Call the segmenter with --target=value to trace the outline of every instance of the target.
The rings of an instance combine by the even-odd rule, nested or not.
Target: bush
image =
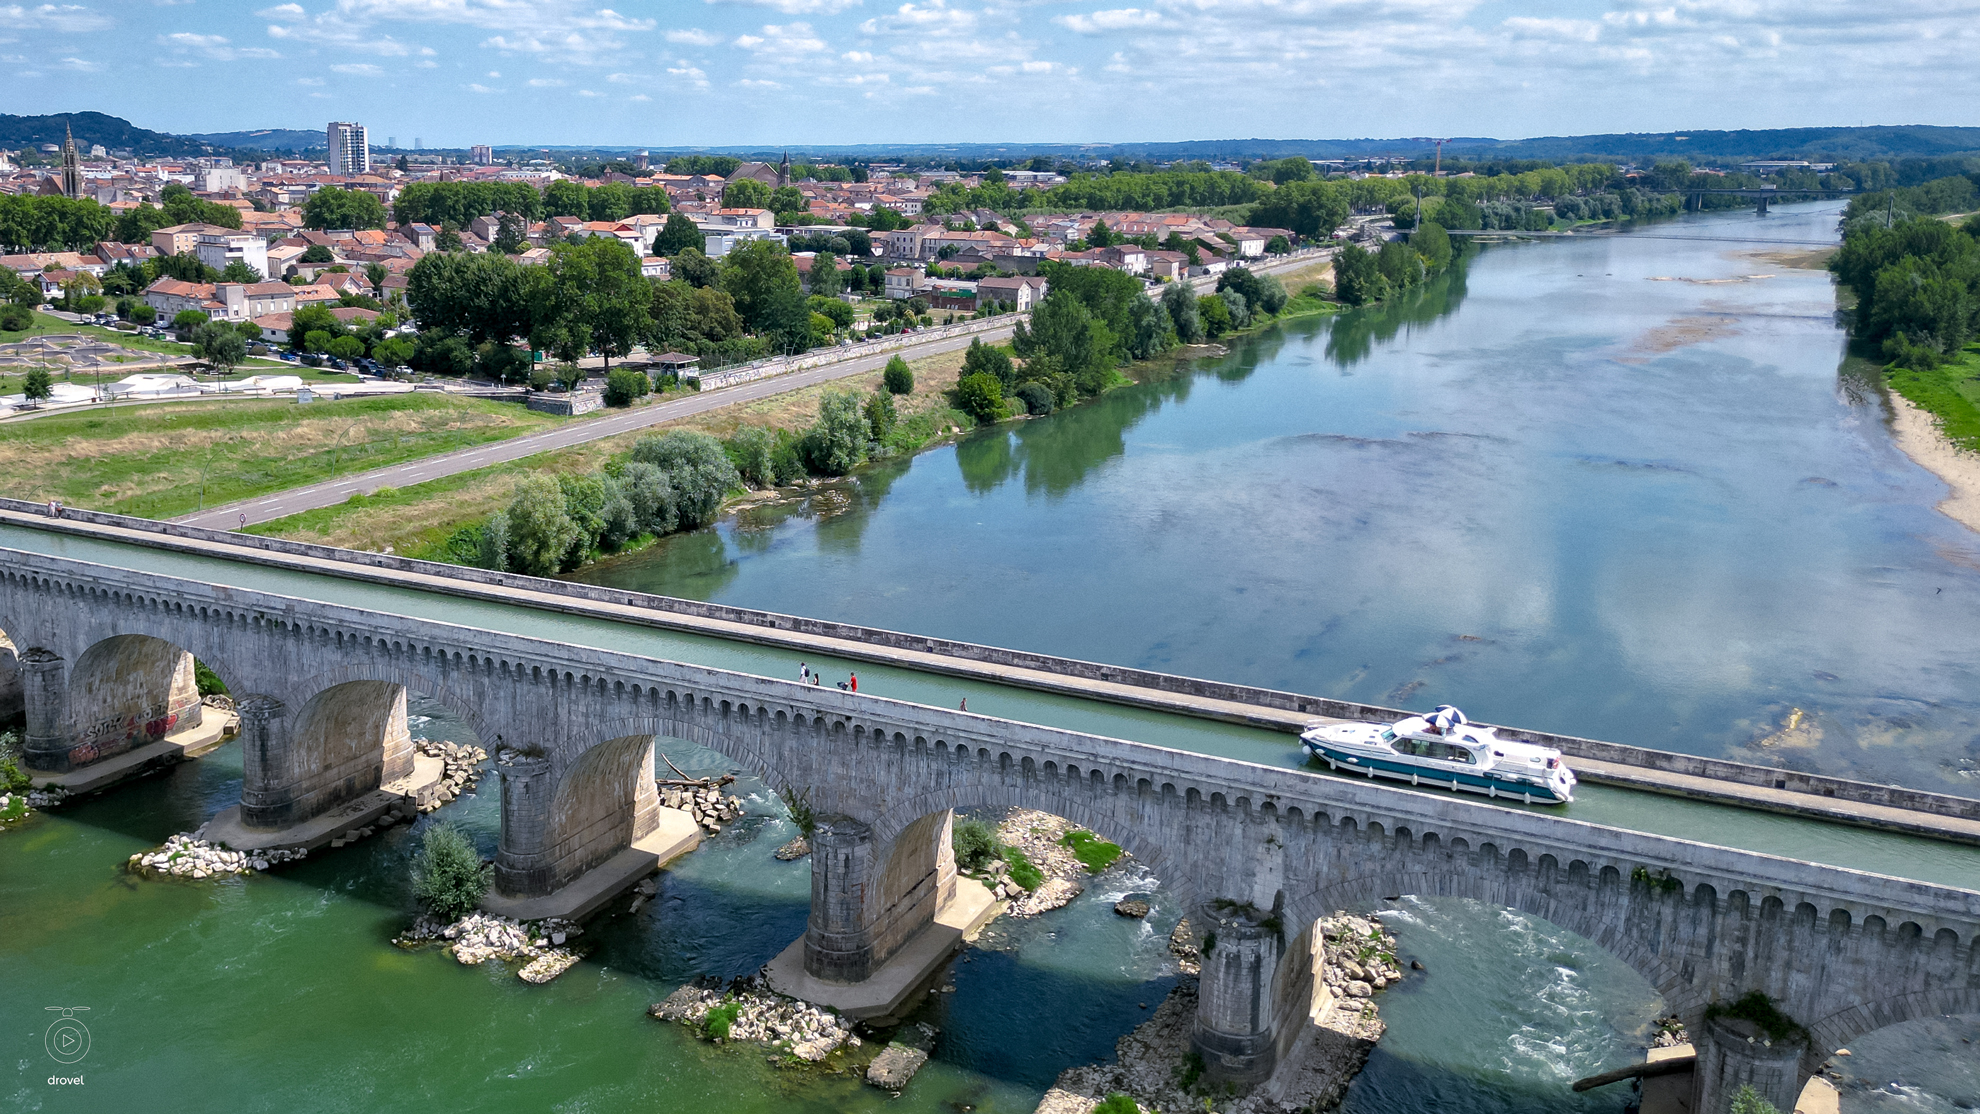
[[[488,890],[492,876],[492,867],[483,863],[468,838],[453,823],[440,823],[427,828],[413,863],[413,891],[416,898],[430,915],[449,922],[458,920],[474,910]]]
[[[1001,383],[992,375],[985,372],[963,377],[956,387],[957,407],[983,424],[989,424],[1007,416],[1004,406]]]
[[[33,311],[27,307],[13,304],[0,306],[0,331],[24,331],[32,327],[34,319]]]
[[[659,535],[671,533],[679,525],[675,491],[670,477],[656,465],[642,462],[631,462],[622,467],[618,479],[619,489],[631,506],[637,531]]]
[[[194,664],[195,681],[198,694],[203,697],[213,695],[224,695],[228,693],[228,688],[222,679],[202,661],[195,659]]]
[[[31,777],[20,768],[20,737],[14,732],[0,733],[0,789],[10,793],[28,790],[32,783]]]
[[[953,825],[951,841],[958,868],[967,873],[980,873],[991,862],[1000,858],[998,843],[993,830],[988,824],[980,820],[968,820]]]
[[[1003,856],[1009,867],[1009,875],[1012,881],[1028,891],[1036,890],[1044,879],[1042,871],[1028,859],[1022,850],[1014,847],[1004,847]]]
[[[579,539],[581,530],[567,512],[565,494],[556,479],[540,473],[526,476],[517,483],[512,501],[506,513],[508,533],[508,559],[517,571],[536,576],[548,576],[562,570],[565,558]]]
[[[868,397],[864,407],[864,414],[869,427],[871,439],[877,442],[884,442],[893,429],[897,421],[897,412],[891,395],[883,391]]]
[[[183,310],[172,319],[172,327],[179,332],[188,333],[212,319],[206,314],[191,310]]]
[[[732,1027],[742,1008],[742,1002],[729,1002],[711,1009],[704,1019],[703,1032],[706,1037],[712,1040],[723,1040],[729,1037]]]
[[[888,394],[901,395],[910,393],[914,387],[914,376],[911,369],[903,358],[894,355],[888,362],[883,373],[883,382]]]
[[[849,391],[829,391],[820,399],[818,420],[805,435],[800,450],[806,466],[812,473],[828,476],[843,476],[865,459],[870,430],[859,396]]]
[[[1052,392],[1043,384],[1033,381],[1025,383],[1018,387],[1015,393],[1016,398],[1024,404],[1028,413],[1035,415],[1047,415],[1055,410],[1055,400]]]
[[[1750,1085],[1742,1085],[1733,1098],[1730,1108],[1730,1114],[1780,1114],[1777,1108],[1760,1097]]]
[[[1133,1098],[1123,1093],[1116,1092],[1108,1095],[1106,1099],[1093,1108],[1092,1114],[1140,1114],[1140,1109]]]
[[[666,474],[674,494],[674,504],[680,529],[692,529],[712,523],[727,493],[743,485],[741,477],[727,456],[720,441],[705,433],[677,430],[643,439],[634,445],[631,455],[634,462],[653,464]]]
[[[752,487],[765,488],[773,486],[777,481],[775,462],[776,439],[764,428],[753,426],[743,426],[724,444],[725,450],[741,478]]]
[[[643,372],[621,367],[613,370],[608,374],[604,398],[605,404],[613,406],[629,406],[636,399],[650,393],[651,382]]]

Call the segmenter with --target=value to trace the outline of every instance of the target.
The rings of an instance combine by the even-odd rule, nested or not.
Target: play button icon
[[[46,1050],[53,1059],[65,1064],[78,1062],[86,1056],[90,1047],[90,1033],[81,1021],[75,1018],[74,1013],[86,1011],[89,1007],[46,1007],[62,1014],[48,1029],[45,1040]]]

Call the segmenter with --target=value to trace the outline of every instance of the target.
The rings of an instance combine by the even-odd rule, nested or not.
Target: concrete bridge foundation
[[[1260,914],[1248,906],[1210,905],[1192,913],[1192,923],[1199,926],[1201,968],[1198,1009],[1191,1045],[1202,1058],[1207,1078],[1246,1087],[1261,1083],[1270,1077],[1278,1062],[1280,966],[1286,952],[1279,917]]]
[[[1748,1086],[1779,1111],[1794,1111],[1811,1072],[1802,1069],[1810,1047],[1805,1037],[1771,1040],[1749,1021],[1727,1018],[1706,1019],[1692,1039],[1697,1057],[1693,1075],[1691,1110],[1695,1114],[1729,1114],[1734,1098],[1742,1086]]]

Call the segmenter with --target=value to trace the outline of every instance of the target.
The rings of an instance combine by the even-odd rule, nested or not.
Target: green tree
[[[341,230],[380,229],[384,228],[386,215],[382,202],[375,195],[362,190],[349,190],[336,187],[325,187],[311,194],[302,207],[304,227],[321,230]]]
[[[574,216],[584,220],[589,220],[590,207],[589,188],[577,182],[563,179],[551,183],[545,190],[543,196],[543,210],[546,217],[565,216]]]
[[[363,356],[365,351],[364,341],[356,336],[345,334],[331,340],[325,350],[330,356],[346,361],[353,361]]]
[[[672,265],[673,277],[699,288],[717,286],[721,280],[721,263],[709,258],[697,247],[690,246],[673,257]]]
[[[675,496],[675,507],[680,528],[694,529],[712,522],[728,492],[742,485],[741,479],[717,439],[704,433],[677,430],[641,439],[630,452],[633,461],[654,465],[667,475]]]
[[[289,335],[290,347],[299,351],[323,351],[322,347],[310,348],[306,346],[306,340],[311,334],[320,332],[324,334],[324,344],[342,332],[342,323],[326,308],[319,305],[301,307],[292,314]]]
[[[727,183],[721,195],[721,205],[725,208],[748,209],[766,209],[771,207],[771,189],[762,183],[750,178],[740,178]]]
[[[705,244],[705,236],[697,225],[685,214],[677,212],[671,214],[662,230],[656,238],[653,249],[656,255],[672,258],[688,249],[701,250]]]
[[[883,371],[883,385],[890,394],[903,395],[911,393],[914,388],[914,376],[912,370],[903,358],[897,355],[890,357]]]
[[[38,403],[52,396],[52,381],[48,372],[41,368],[33,368],[27,372],[24,383],[24,396],[30,403]]]
[[[1306,239],[1326,238],[1348,218],[1351,203],[1346,192],[1339,184],[1325,181],[1294,181],[1275,189],[1252,208],[1247,222],[1253,226],[1285,228]]]
[[[897,411],[891,395],[883,389],[867,397],[864,407],[864,414],[869,428],[871,440],[883,443],[893,429],[897,421]]]
[[[810,287],[812,295],[835,299],[844,288],[844,280],[838,268],[836,256],[829,252],[819,252],[813,258],[810,270]]]
[[[1309,181],[1318,176],[1312,161],[1303,157],[1293,156],[1270,162],[1261,163],[1253,168],[1254,172],[1280,185],[1300,181]]]
[[[220,281],[230,283],[251,284],[263,281],[264,275],[242,260],[234,260],[229,262],[220,275]]]
[[[811,330],[810,314],[794,263],[782,245],[765,239],[739,245],[721,260],[721,288],[732,297],[745,325],[780,347],[800,351],[809,346]]]
[[[428,914],[444,922],[457,921],[475,910],[487,892],[492,879],[493,866],[484,863],[468,838],[452,822],[441,822],[426,828],[412,865],[413,889],[415,897]]]
[[[194,310],[184,310],[176,314],[172,322],[173,328],[182,335],[189,334],[212,319],[207,314]]]
[[[820,399],[818,418],[804,436],[801,452],[807,467],[816,474],[828,476],[843,476],[865,459],[871,431],[859,395],[850,391],[827,391]]]
[[[1129,307],[1129,322],[1125,339],[1128,353],[1132,358],[1144,360],[1169,349],[1177,343],[1174,329],[1165,310],[1142,293]]]
[[[634,525],[638,531],[658,536],[673,532],[678,524],[675,495],[670,478],[662,469],[650,463],[635,461],[623,465],[618,478],[619,488],[631,507]]]
[[[645,373],[629,368],[622,367],[608,372],[604,400],[610,406],[629,406],[636,399],[650,393],[651,382]]]
[[[1004,403],[1002,385],[995,376],[984,372],[960,377],[956,390],[957,407],[984,424],[989,424],[1008,416]]]
[[[773,486],[776,480],[775,459],[776,440],[767,430],[756,426],[742,426],[725,444],[725,450],[743,480],[752,487],[763,488]]]
[[[1358,306],[1382,300],[1388,293],[1387,284],[1376,265],[1376,257],[1356,245],[1348,244],[1342,247],[1334,262],[1336,295],[1342,302]]]
[[[1103,248],[1112,246],[1117,243],[1118,239],[1113,232],[1109,229],[1104,220],[1096,220],[1087,238],[1089,245],[1095,248]]]
[[[958,378],[979,374],[987,374],[998,380],[1001,388],[1006,389],[1014,388],[1018,381],[1014,365],[1008,353],[1002,348],[983,344],[981,338],[973,338],[968,348]]]
[[[1062,290],[1055,286],[1032,316],[1029,328],[1022,322],[1016,328],[1012,347],[1031,364],[1042,356],[1050,367],[1069,376],[1076,393],[1083,396],[1097,395],[1106,388],[1116,363],[1116,341],[1112,332],[1070,289]],[[1078,270],[1102,270],[1098,268],[1082,268]]]
[[[1436,274],[1448,267],[1453,256],[1452,241],[1443,227],[1433,222],[1425,222],[1411,234],[1409,243],[1423,259],[1429,273]]]
[[[608,369],[611,357],[626,355],[648,329],[651,288],[640,272],[640,263],[630,247],[614,237],[589,237],[579,244],[553,246],[547,267],[550,281],[534,284],[530,334],[533,346],[556,354],[561,360],[577,361],[594,348],[604,356]]]
[[[228,373],[246,359],[246,340],[240,331],[222,322],[209,321],[197,328],[192,341],[193,351],[222,374]]]
[[[313,264],[328,264],[334,262],[335,256],[327,246],[320,244],[310,244],[303,252],[298,261],[302,263]]]
[[[512,212],[503,212],[499,219],[496,235],[490,246],[493,251],[506,255],[518,255],[528,250],[529,246],[527,238],[527,222],[521,214]]]
[[[1205,338],[1214,339],[1229,331],[1233,326],[1229,310],[1229,303],[1219,295],[1211,294],[1197,298],[1197,311]]]
[[[508,522],[510,563],[519,571],[534,576],[550,576],[562,570],[567,555],[580,539],[581,531],[567,511],[564,492],[557,480],[541,473],[533,473],[518,480],[506,517]]]
[[[1165,287],[1162,294],[1162,306],[1180,342],[1190,344],[1198,343],[1205,337],[1195,295],[1186,284],[1176,283]]]
[[[371,262],[365,265],[363,270],[366,280],[371,286],[376,297],[383,298],[384,294],[384,284],[391,272],[381,263]]]
[[[798,188],[791,186],[782,186],[770,191],[767,203],[759,207],[768,208],[778,215],[799,214],[808,211],[809,201]]]

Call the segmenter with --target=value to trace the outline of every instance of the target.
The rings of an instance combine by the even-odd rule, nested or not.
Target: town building
[[[330,174],[334,176],[350,176],[368,174],[371,169],[370,155],[365,125],[349,122],[330,122],[326,130]]]

